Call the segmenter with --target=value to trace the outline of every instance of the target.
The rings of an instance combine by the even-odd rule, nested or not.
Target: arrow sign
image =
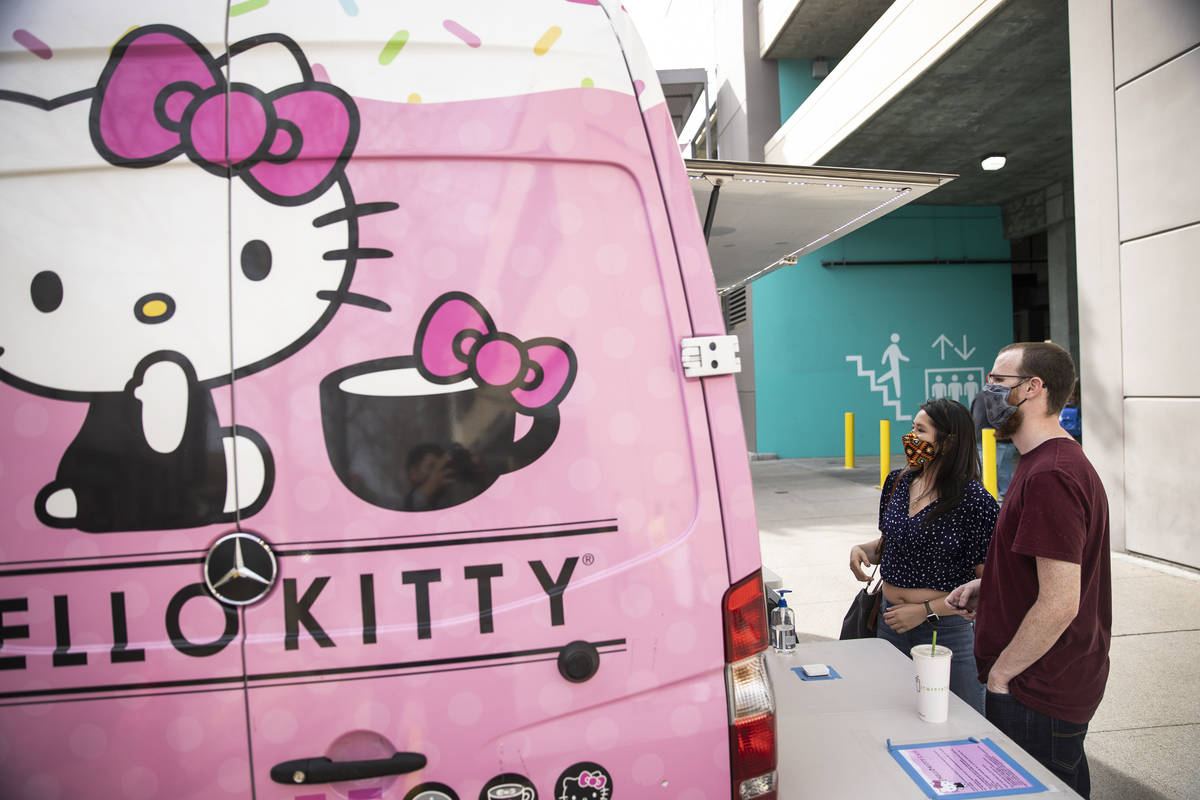
[[[940,354],[941,360],[945,360],[945,348],[948,344],[953,349],[953,344],[944,334],[940,334],[938,338],[933,343],[930,347],[937,348],[940,343],[941,348],[941,352]]]
[[[968,350],[967,347],[967,337],[964,333],[963,340],[963,348],[962,350],[952,347],[955,353],[959,355],[962,360],[967,360],[975,350],[974,346]],[[943,354],[944,352],[944,345],[943,347]]]

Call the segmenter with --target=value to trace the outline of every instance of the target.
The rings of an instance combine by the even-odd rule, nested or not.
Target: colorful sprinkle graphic
[[[639,98],[645,87],[645,83],[639,79],[635,79],[634,82],[635,93]]]
[[[412,103],[421,103],[422,101],[421,95],[418,93],[412,93],[407,97],[407,102]]]
[[[229,12],[229,16],[234,17],[260,9],[268,5],[269,0],[245,0],[245,2],[238,3],[230,6]]]
[[[355,1],[356,0],[339,0],[339,2],[345,12],[349,16],[357,16],[359,10]]]
[[[379,56],[379,63],[386,66],[391,63],[404,47],[409,38],[409,32],[406,30],[398,30],[391,38],[384,47]]]
[[[568,0],[566,1],[579,4],[596,6],[600,5],[599,0]]]
[[[477,48],[481,46],[481,40],[473,33],[455,21],[447,19],[442,23],[445,29],[462,40],[469,46],[473,48]]]
[[[562,34],[562,29],[558,26],[551,26],[534,45],[534,53],[539,56],[544,55]]]
[[[595,86],[594,80],[589,77],[584,77],[581,82],[581,87],[586,88],[591,88]]]
[[[50,59],[53,54],[50,47],[28,31],[23,29],[18,29],[13,32],[12,39],[39,58],[46,60]]]

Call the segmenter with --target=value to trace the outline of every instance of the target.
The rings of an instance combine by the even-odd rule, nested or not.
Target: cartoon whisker
[[[349,248],[328,251],[323,254],[323,259],[327,261],[332,261],[345,260],[350,258],[365,259],[383,259],[392,257],[394,255],[392,251],[386,249],[376,248]]]
[[[338,301],[347,304],[385,312],[391,312],[391,306],[379,299],[356,293],[321,290],[316,295],[318,299],[330,301]]]
[[[384,213],[399,208],[398,203],[387,201],[371,203],[355,204],[321,215],[313,220],[314,227],[321,227],[350,219],[355,219],[374,214]]]

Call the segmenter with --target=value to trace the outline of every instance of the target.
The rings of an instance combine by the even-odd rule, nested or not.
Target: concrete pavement
[[[1106,696],[1090,726],[1086,745],[1095,800],[1200,800],[1200,628],[1200,573],[1121,553],[1112,554],[1113,600],[1112,663]],[[799,641],[837,639],[843,615],[859,585],[848,570],[850,546],[875,538],[879,497],[879,458],[858,457],[856,469],[844,469],[842,458],[751,461],[764,565],[782,578],[784,588],[794,590],[787,600],[795,610]],[[903,464],[893,457],[893,467]]]

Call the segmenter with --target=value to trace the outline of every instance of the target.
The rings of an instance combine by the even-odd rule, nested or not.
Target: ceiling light
[[[1006,157],[1002,154],[990,154],[982,158],[980,165],[983,170],[988,171],[995,171],[1004,167],[1006,163]]]

